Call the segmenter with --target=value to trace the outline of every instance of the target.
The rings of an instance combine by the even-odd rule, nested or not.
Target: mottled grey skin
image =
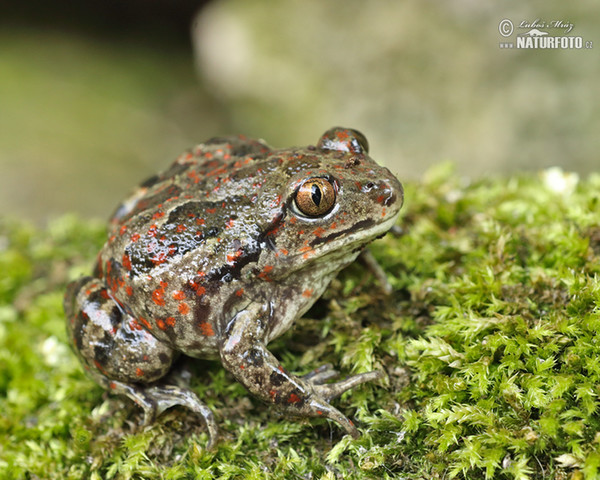
[[[172,405],[184,405],[201,415],[207,424],[211,446],[217,440],[217,428],[212,412],[189,390],[162,383],[177,355],[218,359],[253,395],[281,409],[285,414],[328,418],[338,422],[346,432],[357,438],[359,432],[349,419],[328,403],[355,385],[380,378],[381,372],[364,373],[333,384],[324,383],[338,374],[327,365],[301,378],[287,372],[265,346],[287,330],[319,297],[338,271],[353,261],[367,243],[384,234],[394,224],[402,204],[403,188],[393,174],[369,158],[366,140],[359,132],[335,127],[324,134],[316,147],[273,150],[261,141],[238,138],[213,139],[180,156],[168,170],[144,182],[137,192],[121,205],[112,219],[108,241],[100,252],[94,274],[71,283],[64,298],[68,332],[76,352],[89,374],[101,385],[136,401],[144,410],[146,423]]]

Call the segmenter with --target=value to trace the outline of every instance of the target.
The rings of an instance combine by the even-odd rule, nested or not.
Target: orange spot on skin
[[[244,291],[244,290],[245,289],[241,288],[235,292],[236,296],[241,297],[243,295]]]
[[[382,218],[385,217],[386,213],[386,209],[385,206],[382,210],[382,215],[381,213]]]
[[[185,293],[182,291],[174,291],[172,295],[175,300],[184,300],[186,297]]]
[[[126,254],[125,253],[122,257],[122,264],[126,270],[130,271],[132,267],[130,257]]]
[[[140,238],[140,234],[136,234],[138,233],[134,234],[129,238],[134,242],[137,242]]]
[[[158,211],[154,213],[152,217],[154,219],[158,219],[164,216],[165,215],[164,212],[160,211]]]
[[[179,312],[183,315],[187,315],[189,312],[189,306],[185,303],[180,303],[178,307]]]
[[[203,218],[200,218],[196,219],[196,224],[200,225],[204,225],[205,224],[205,220]]]
[[[313,289],[305,289],[302,294],[305,297],[310,298],[312,295],[314,291]]]
[[[152,293],[152,298],[153,302],[159,306],[163,306],[165,305],[164,296],[164,289],[159,288],[159,289],[154,290]]]
[[[244,370],[245,368],[245,367],[242,363],[240,366],[240,369]]]
[[[100,293],[101,297],[107,300],[108,298],[109,300],[109,295],[106,289],[102,289]]]
[[[233,227],[233,226],[235,222],[233,219],[229,219],[226,223],[225,225],[228,229]]]
[[[207,322],[203,322],[199,324],[199,325],[203,335],[208,336],[214,336],[215,334],[213,329],[211,325]]]
[[[176,231],[179,233],[181,233],[185,231],[186,229],[185,225],[180,224],[180,225],[177,226]]]
[[[120,229],[119,234],[122,235],[126,232],[127,228],[126,224],[125,226],[124,224]]]
[[[319,227],[313,231],[313,233],[316,237],[320,237],[327,231],[321,227]]]
[[[268,282],[272,281],[273,280],[269,277],[269,273],[273,270],[273,266],[271,265],[265,265],[262,270],[257,276],[262,279]]]
[[[137,320],[134,319],[129,322],[129,326],[131,330],[137,330],[139,331],[143,329],[143,327],[139,324]]]
[[[140,368],[138,367],[136,370],[136,376],[141,377],[144,375],[144,371]]]
[[[270,396],[273,401],[276,399],[276,394],[278,393],[274,390],[270,390],[269,393]]]
[[[170,317],[166,318],[166,324],[171,327],[174,327],[176,322],[175,318],[173,317]]]
[[[206,288],[200,285],[196,291],[197,295],[200,296],[204,295],[206,291]]]
[[[133,290],[131,286],[127,286],[125,290],[128,296],[134,295],[133,294]]]
[[[155,319],[156,323],[159,329],[164,331],[166,328],[165,322],[161,319]]]
[[[144,326],[150,330],[152,330],[152,325],[145,319],[146,318],[140,317],[140,321],[142,322]]]
[[[109,387],[112,389],[116,389],[116,385],[115,382],[110,382]]]
[[[206,211],[209,214],[215,214],[216,212],[216,208],[207,208]]]

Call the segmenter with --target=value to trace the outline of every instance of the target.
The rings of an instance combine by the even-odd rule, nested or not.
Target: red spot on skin
[[[125,226],[124,224],[120,229],[119,234],[122,235],[126,232],[127,228],[126,224]]]
[[[183,315],[187,315],[188,314],[190,310],[188,305],[185,303],[180,303],[178,307],[179,312]]]
[[[110,382],[109,387],[112,389],[116,389],[116,385],[115,382]]]
[[[240,369],[244,370],[245,368],[245,367],[242,363],[240,366]]]
[[[94,362],[95,367],[101,372],[101,373],[106,374],[104,369],[101,365],[96,359]]]
[[[185,225],[179,224],[176,229],[177,232],[180,233],[184,232],[186,229]]]
[[[106,289],[102,289],[100,293],[101,297],[107,300],[109,299],[109,297],[108,293]]]
[[[149,356],[148,355],[144,355],[143,358],[144,361],[148,361],[149,360]]]
[[[154,213],[152,217],[154,219],[158,219],[164,216],[165,215],[164,212],[160,211],[158,211]]]
[[[226,223],[225,225],[228,229],[233,227],[234,223],[235,223],[233,219],[230,218]]]
[[[131,286],[127,286],[125,290],[128,296],[134,295],[133,294],[133,290]]]
[[[270,396],[273,401],[275,401],[277,393],[275,390],[270,390],[269,393]]]
[[[202,286],[199,286],[196,291],[197,295],[200,296],[204,295],[206,291],[206,288]]]
[[[137,234],[133,234],[130,238],[133,242],[137,242],[140,238],[140,234],[136,233]]]
[[[362,184],[360,182],[356,181],[355,184],[358,190],[361,190],[362,188]]]
[[[184,300],[186,297],[185,293],[182,291],[174,291],[172,295],[175,300]]]
[[[236,296],[241,297],[243,295],[244,291],[244,290],[245,289],[241,288],[235,292]]]
[[[291,217],[289,220],[290,223],[295,224],[297,221],[297,217]]]
[[[159,329],[164,330],[162,331],[166,330],[166,326],[164,321],[161,319],[156,319],[155,321]]]
[[[144,373],[142,369],[138,367],[136,370],[136,376],[141,377],[145,374]]]
[[[310,298],[312,295],[314,291],[313,289],[305,289],[302,294],[305,297]]]
[[[334,230],[335,229],[337,228],[337,223],[335,222],[333,222],[330,227],[330,229]]]
[[[206,211],[209,214],[215,214],[216,212],[216,208],[207,208]]]
[[[176,321],[174,317],[167,317],[166,320],[165,319],[167,325],[171,327],[174,327],[176,323]]]
[[[300,402],[301,400],[299,396],[294,393],[291,393],[288,398],[287,401],[287,402],[291,404]]]
[[[382,215],[381,213],[382,218],[385,217],[386,213],[386,209],[385,206],[382,210]]]
[[[204,225],[205,224],[205,220],[202,218],[197,218],[196,220],[196,224],[200,225]]]
[[[148,236],[155,237],[157,232],[157,227],[154,223],[153,225],[151,225],[148,231]]]
[[[285,373],[285,372],[284,368],[280,365],[279,364],[278,369],[281,373]]]
[[[211,325],[207,322],[203,322],[199,324],[199,326],[204,336],[214,336],[215,334],[213,329]]]
[[[132,267],[130,257],[126,254],[124,254],[122,258],[122,263],[125,268],[129,271],[130,271]]]
[[[323,412],[319,410],[318,409],[316,413],[319,415],[322,415],[323,413]]]
[[[206,152],[204,155],[205,158],[207,159],[211,159],[213,158],[213,154],[210,152]]]

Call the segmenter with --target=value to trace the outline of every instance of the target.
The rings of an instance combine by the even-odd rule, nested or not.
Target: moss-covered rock
[[[43,229],[5,220],[0,221],[0,478],[182,478],[324,478],[458,478],[477,479],[596,478],[600,465],[600,247],[600,175],[580,180],[553,169],[538,176],[522,176],[469,183],[456,177],[448,166],[440,166],[418,183],[407,184],[401,236],[388,235],[370,248],[383,265],[395,290],[390,297],[356,264],[345,270],[305,318],[271,347],[289,369],[302,372],[331,361],[347,373],[379,368],[389,373],[384,386],[366,385],[344,396],[335,404],[356,418],[364,434],[356,442],[325,421],[282,419],[247,394],[216,362],[197,362],[194,389],[217,413],[223,438],[214,452],[205,451],[206,437],[201,420],[179,407],[166,412],[151,428],[140,429],[141,411],[126,399],[111,396],[86,378],[66,343],[61,299],[65,281],[87,271],[104,239],[104,227],[65,216]]]

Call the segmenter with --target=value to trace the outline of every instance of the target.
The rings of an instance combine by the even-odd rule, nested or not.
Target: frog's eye
[[[295,198],[295,204],[298,210],[303,214],[309,217],[315,217],[322,216],[331,211],[335,203],[336,197],[336,188],[327,178],[312,178],[305,181],[297,190]]]

